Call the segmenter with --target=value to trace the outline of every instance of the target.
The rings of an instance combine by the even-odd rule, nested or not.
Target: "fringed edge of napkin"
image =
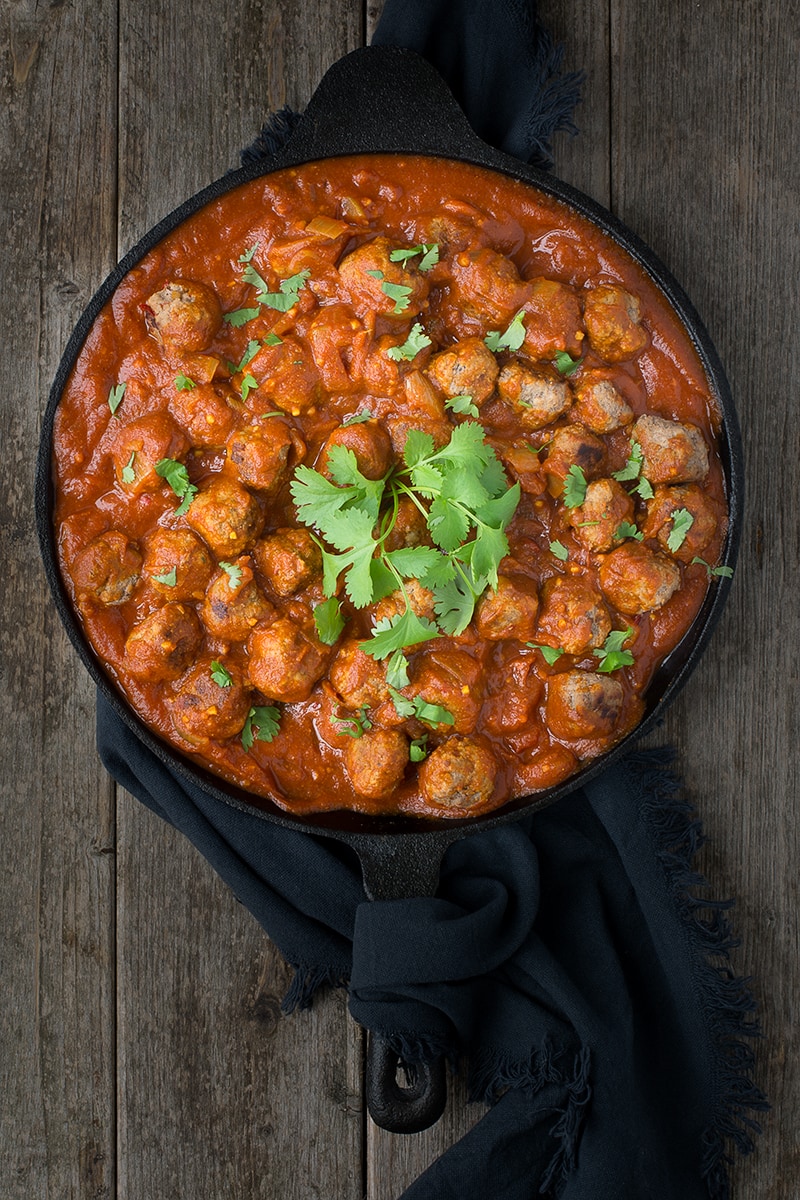
[[[716,900],[696,895],[696,890],[710,887],[708,880],[694,868],[693,861],[707,839],[694,809],[682,796],[682,782],[674,770],[675,752],[671,747],[633,752],[626,762],[637,775],[643,794],[647,796],[641,811],[655,835],[658,857],[665,871],[671,895],[694,951],[696,981],[709,1027],[709,1040],[714,1050],[717,1100],[714,1116],[703,1133],[701,1171],[711,1200],[730,1200],[728,1168],[735,1161],[728,1149],[729,1142],[744,1157],[755,1149],[753,1135],[763,1132],[753,1113],[769,1111],[770,1103],[751,1075],[756,1060],[750,1042],[762,1035],[755,1013],[758,1008],[747,977],[735,974],[730,961],[731,952],[741,943],[734,935],[727,913],[735,905],[733,900]]]

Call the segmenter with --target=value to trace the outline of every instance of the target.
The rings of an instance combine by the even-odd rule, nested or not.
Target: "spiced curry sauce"
[[[466,165],[420,157],[364,156],[311,163],[241,185],[182,223],[128,273],[90,330],[61,400],[55,424],[55,515],[61,568],[90,644],[140,717],[178,751],[230,781],[297,814],[331,809],[464,816],[559,783],[636,727],[653,671],[685,634],[702,603],[726,533],[724,482],[715,442],[721,420],[699,360],[677,317],[640,267],[603,233],[561,203],[524,184]],[[374,631],[410,607],[428,627],[437,621],[436,590],[413,578],[378,603],[355,607],[341,578],[335,584],[341,628],[322,641],[314,612],[335,588],[323,579],[324,534],[300,521],[291,489],[301,463],[330,479],[330,446],[349,447],[365,479],[400,470],[408,430],[424,431],[438,450],[465,423],[478,422],[504,470],[503,490],[519,485],[519,503],[504,528],[509,550],[463,631],[402,647],[402,660],[365,654]],[[384,548],[436,546],[418,495],[401,503]],[[183,487],[173,488],[164,461],[186,468]]]

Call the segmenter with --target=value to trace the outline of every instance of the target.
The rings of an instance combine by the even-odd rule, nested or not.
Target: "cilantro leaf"
[[[425,272],[439,261],[439,243],[422,244],[407,248],[399,248],[392,251],[389,256],[391,261],[406,263],[411,259],[419,255],[423,256],[418,266],[420,271]]]
[[[238,261],[241,263],[249,263],[252,259],[259,246],[260,243],[256,242],[247,250],[240,255]]]
[[[526,645],[530,648],[540,651],[547,664],[551,666],[566,652],[563,648],[527,642]]]
[[[642,542],[644,535],[633,522],[622,521],[618,527],[614,535],[615,538],[625,539],[626,538],[631,538]]]
[[[624,482],[638,479],[643,463],[643,454],[640,444],[632,440],[630,441],[631,450],[630,455],[624,468],[614,473],[612,477],[619,482]]]
[[[127,382],[123,382],[116,385],[110,389],[108,397],[108,405],[112,415],[115,415],[123,399],[127,386]]]
[[[367,709],[364,705],[357,713],[344,717],[334,716],[339,734],[348,736],[355,739],[360,737],[372,728],[372,724],[367,715]]]
[[[478,408],[475,404],[471,395],[465,394],[448,397],[445,400],[445,407],[458,414],[467,415],[477,418],[480,414]]]
[[[262,343],[255,339],[249,340],[244,354],[234,373],[239,374],[243,372],[245,368],[252,360],[261,348]]]
[[[569,552],[566,546],[558,540],[554,540],[549,542],[549,549],[554,556],[561,561],[567,561]]]
[[[569,508],[578,507],[584,503],[587,487],[587,481],[584,472],[580,466],[573,464],[569,469],[564,481],[563,496],[565,506]]]
[[[151,578],[165,586],[173,587],[176,586],[177,580],[177,570],[175,565],[169,571],[161,574],[154,574]]]
[[[515,315],[504,332],[490,331],[483,340],[488,348],[494,352],[498,352],[505,349],[516,351],[522,346],[525,336],[525,328],[524,324],[525,310],[521,309]]]
[[[210,676],[218,686],[225,688],[231,687],[233,683],[232,677],[228,671],[217,658],[211,662]]]
[[[219,566],[228,576],[228,585],[231,590],[237,590],[241,584],[242,578],[242,568],[237,564],[224,561],[220,561]]]
[[[363,410],[345,417],[342,421],[342,426],[348,426],[353,424],[362,423],[372,419],[372,413],[368,410]]]
[[[455,717],[451,712],[442,706],[425,701],[423,697],[418,695],[413,700],[414,711],[413,715],[419,720],[427,724],[434,726],[438,724],[455,725]]]
[[[700,564],[706,568],[709,579],[713,577],[722,578],[731,578],[734,573],[732,568],[726,565],[722,565],[713,567],[705,560],[698,556],[694,556],[691,561],[692,564]]]
[[[263,345],[275,346],[283,344],[283,339],[272,331],[265,336]]]
[[[249,751],[252,747],[255,739],[266,742],[271,742],[279,732],[280,724],[280,710],[273,706],[257,706],[250,709],[241,735],[241,741],[245,750]]]
[[[654,498],[654,492],[652,486],[646,477],[641,476],[636,487],[632,489],[632,494],[638,493],[643,500],[649,500]]]
[[[580,358],[574,359],[565,351],[557,353],[553,361],[556,368],[562,376],[570,376],[579,368],[582,362]]]
[[[391,687],[397,689],[407,686],[409,682],[408,667],[408,661],[402,651],[398,649],[390,656],[386,669],[386,676],[387,684]]]
[[[477,595],[469,580],[469,576],[465,577],[456,573],[449,581],[433,588],[434,594],[434,607],[440,628],[451,636],[458,636],[465,630],[473,616]]]
[[[279,291],[275,293],[270,292],[266,283],[249,261],[242,274],[243,280],[257,289],[256,299],[259,305],[281,312],[287,312],[298,302],[299,294],[310,275],[310,271],[306,269],[286,279],[279,281]]]
[[[260,313],[260,308],[243,307],[239,309],[223,314],[223,321],[228,324],[237,328],[242,326],[258,317]]]
[[[414,739],[410,744],[409,749],[409,758],[411,762],[419,762],[424,760],[427,756],[427,747],[428,735],[424,734],[421,738]]]
[[[183,501],[176,510],[176,515],[183,515],[188,509],[198,490],[196,486],[189,481],[188,472],[185,465],[172,458],[164,458],[155,464],[155,471],[160,477],[164,478],[174,492]]]
[[[384,281],[381,285],[381,289],[387,297],[394,302],[393,314],[401,314],[409,307],[410,299],[413,289],[409,286]]]
[[[412,327],[406,342],[400,345],[390,347],[386,352],[389,358],[395,361],[412,361],[420,351],[432,344],[431,340],[424,331],[421,323],[417,322]]]
[[[176,377],[174,383],[176,390],[191,390],[197,386],[195,381],[181,372]]]
[[[338,640],[345,626],[345,621],[341,614],[341,604],[335,596],[315,605],[313,612],[316,629],[320,641],[327,645],[333,645]]]
[[[672,515],[673,527],[667,538],[667,547],[673,554],[683,545],[689,530],[694,523],[694,517],[688,509],[682,508],[673,511]]]
[[[252,391],[258,388],[258,382],[250,372],[247,372],[243,377],[241,383],[240,392],[242,400],[246,401],[251,391]]]
[[[359,643],[361,649],[377,660],[387,657],[395,651],[426,641],[441,635],[439,630],[428,618],[419,618],[410,606],[405,612],[390,618],[384,618],[376,624],[373,636],[369,641]]]
[[[611,630],[602,647],[593,649],[593,654],[600,660],[597,668],[598,672],[610,673],[625,666],[633,665],[635,660],[631,652],[622,648],[624,643],[633,633],[633,629],[629,627],[624,630]]]
[[[121,481],[125,484],[130,484],[134,482],[136,477],[134,466],[137,451],[133,450],[127,462],[121,471]]]

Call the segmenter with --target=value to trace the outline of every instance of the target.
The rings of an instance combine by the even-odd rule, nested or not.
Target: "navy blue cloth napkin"
[[[352,1016],[411,1060],[444,1053],[467,1071],[472,1096],[490,1107],[473,1129],[403,1193],[403,1200],[529,1200],[537,1194],[571,1200],[725,1200],[730,1152],[750,1152],[765,1098],[752,1080],[751,1038],[757,1033],[751,994],[728,964],[733,941],[724,904],[707,899],[690,863],[702,837],[698,822],[682,799],[662,754],[635,753],[595,781],[533,817],[461,840],[447,851],[436,897],[367,902],[353,852],[334,841],[281,828],[219,802],[172,771],[145,747],[99,696],[98,749],[108,771],[143,803],[186,835],[244,903],[297,972],[285,1008],[305,1008],[322,985],[347,986]],[[550,161],[550,137],[559,129],[570,129],[579,76],[561,72],[561,52],[538,23],[533,5],[514,0],[388,0],[374,42],[416,48],[441,71],[482,137],[540,166]],[[249,157],[274,150],[293,125],[292,114],[284,113],[265,128]]]

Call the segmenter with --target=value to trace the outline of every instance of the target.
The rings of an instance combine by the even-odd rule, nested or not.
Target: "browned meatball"
[[[544,470],[548,480],[548,489],[553,496],[561,496],[565,479],[573,465],[579,466],[588,480],[602,475],[605,466],[606,452],[605,442],[579,424],[570,424],[557,429],[549,444],[544,465]]]
[[[632,615],[649,611],[663,606],[681,585],[681,570],[674,560],[637,542],[627,542],[608,554],[600,566],[599,579],[604,594],[620,612]]]
[[[324,387],[329,392],[346,392],[350,390],[354,381],[350,373],[353,363],[353,344],[355,340],[366,341],[368,334],[349,306],[342,304],[326,304],[316,313],[307,330],[306,336]]]
[[[202,640],[202,629],[195,610],[190,606],[177,602],[170,602],[150,614],[131,629],[125,644],[125,667],[131,675],[144,681],[153,682],[177,679],[193,661]]]
[[[143,570],[151,586],[158,592],[172,601],[202,599],[214,568],[214,563],[207,547],[192,531],[184,528],[172,529],[158,526],[148,539],[145,549]]]
[[[126,535],[118,531],[112,530],[95,537],[76,557],[72,567],[72,576],[79,601],[91,599],[107,606],[119,605],[129,599],[140,577],[142,557],[139,551]]]
[[[442,809],[451,810],[451,815],[458,816],[465,810],[473,810],[486,804],[492,796],[497,770],[497,762],[487,744],[480,739],[452,736],[435,749],[419,768],[419,783],[421,794],[428,803]]]
[[[558,353],[565,351],[574,356],[579,355],[584,335],[579,298],[574,289],[563,283],[542,277],[530,281],[530,295],[525,304],[525,335],[522,350],[528,357],[538,361],[552,360]]]
[[[702,433],[697,427],[654,415],[645,415],[638,418],[632,427],[631,438],[640,445],[644,458],[642,472],[651,483],[678,483],[700,481],[705,478],[709,467],[708,449]]]
[[[640,323],[640,308],[638,298],[618,286],[610,285],[601,285],[587,290],[584,302],[584,320],[592,347],[606,362],[618,362],[631,358],[640,352],[648,343],[648,335]]]
[[[163,458],[181,459],[189,449],[189,441],[184,433],[169,416],[163,413],[153,413],[138,418],[119,428],[114,439],[112,454],[115,476],[119,485],[130,495],[138,495],[145,491],[155,491],[163,486],[164,481],[155,470],[156,464]]]
[[[311,583],[322,571],[322,558],[320,550],[309,531],[305,529],[289,527],[278,530],[256,544],[253,553],[257,566],[274,593],[283,599]]]
[[[205,448],[215,448],[223,446],[237,423],[242,406],[240,399],[228,384],[218,383],[199,383],[193,387],[175,391],[169,401],[169,408],[176,421],[186,430],[193,445]]]
[[[528,299],[531,289],[521,279],[514,263],[508,258],[489,248],[485,247],[474,251],[458,253],[452,261],[452,301],[465,313],[495,327],[504,327]]]
[[[397,248],[385,236],[379,236],[363,244],[344,257],[339,264],[339,275],[348,292],[355,310],[359,316],[365,317],[372,313],[406,320],[418,315],[428,296],[429,282],[411,258],[404,263],[392,261],[390,255]],[[395,288],[408,289],[407,292],[395,292]]]
[[[538,640],[571,654],[578,655],[602,645],[612,628],[610,616],[601,596],[587,583],[580,579],[556,576],[546,581],[542,589],[541,604],[538,629]]]
[[[376,605],[375,618],[376,623],[386,619],[391,619],[405,612],[407,608],[406,597],[411,608],[417,616],[431,621],[435,621],[434,595],[432,591],[424,586],[416,579],[405,580],[405,587],[406,595],[399,589],[383,599]]]
[[[724,515],[716,501],[695,484],[671,486],[660,486],[655,489],[653,499],[648,503],[646,520],[643,526],[644,537],[657,539],[662,549],[688,564],[706,548],[717,531]],[[692,519],[683,541],[674,550],[670,548],[670,539],[675,529],[674,515],[682,510],[688,512]]]
[[[279,418],[261,418],[234,432],[227,441],[227,456],[241,482],[247,486],[268,495],[274,495],[295,465],[305,457],[306,447],[298,432]]]
[[[500,640],[510,638],[522,641],[531,640],[535,633],[539,603],[538,590],[534,581],[527,577],[518,575],[510,576],[500,574],[497,589],[485,592],[478,603],[476,613],[476,626],[481,637],[491,640]]]
[[[302,343],[295,338],[285,337],[278,345],[266,344],[256,354],[247,366],[244,374],[234,378],[234,384],[241,388],[243,380],[249,375],[256,380],[258,387],[247,395],[246,406],[255,411],[262,411],[266,408],[276,408],[296,416],[315,405],[321,394],[319,373],[312,356]]]
[[[275,611],[254,580],[251,562],[244,555],[228,566],[228,571],[221,569],[208,587],[202,610],[203,623],[214,636],[230,641],[244,641],[258,624],[275,616]]]
[[[190,526],[205,539],[218,558],[230,560],[245,551],[256,539],[263,523],[261,510],[255,498],[237,482],[224,476],[217,476],[195,495],[186,514],[186,519]]]
[[[248,641],[249,659],[249,675],[252,682],[267,698],[293,703],[308,699],[314,685],[324,674],[327,663],[327,655],[305,635],[301,628],[288,618],[281,618],[266,628],[254,630]]]
[[[461,340],[432,358],[427,372],[437,386],[449,397],[468,395],[479,408],[493,393],[498,374],[498,364],[495,356],[480,338],[474,337]]]
[[[470,733],[475,729],[483,698],[482,678],[480,664],[465,651],[456,648],[452,649],[423,651],[419,654],[412,668],[410,685],[405,689],[409,696],[419,695],[427,703],[445,708],[454,718],[453,724],[445,721],[436,724],[435,729],[444,732]]]
[[[401,782],[409,760],[408,741],[405,735],[398,730],[374,729],[357,738],[350,739],[344,749],[344,765],[355,791],[366,798],[378,800],[387,797]]]
[[[398,503],[395,521],[384,543],[384,548],[387,552],[396,549],[423,544],[431,544],[426,518],[414,502],[408,496],[401,496]]]
[[[376,707],[388,698],[385,666],[362,650],[357,639],[343,643],[338,651],[330,667],[328,675],[331,684],[345,705],[349,708],[355,710],[365,707]]]
[[[374,419],[340,426],[331,433],[320,454],[320,466],[323,473],[329,475],[328,453],[335,446],[342,446],[354,453],[359,471],[368,479],[373,480],[381,479],[386,475],[393,460],[393,451],[391,438],[383,425]]]
[[[552,675],[548,681],[545,708],[547,725],[557,737],[568,739],[590,738],[606,736],[612,732],[619,718],[622,708],[624,693],[622,684],[611,676],[578,670]]]
[[[222,311],[216,293],[206,284],[184,279],[169,281],[158,291],[149,296],[145,303],[145,319],[149,333],[159,342],[187,351],[202,351],[210,345],[220,328],[222,321]]]
[[[617,534],[622,522],[634,524],[634,502],[617,480],[605,478],[588,483],[583,504],[567,510],[567,521],[574,528],[575,534],[584,546],[595,552],[606,551],[624,539]]]
[[[572,389],[576,397],[576,402],[572,414],[576,420],[594,432],[600,434],[608,433],[631,422],[634,416],[633,411],[612,381],[606,377],[602,371],[582,370],[579,375],[572,383]]]
[[[234,664],[226,660],[213,659],[209,656],[202,659],[183,676],[174,696],[166,699],[176,731],[188,741],[194,743],[212,738],[223,739],[237,735],[243,728],[250,709],[250,696],[240,671]]]
[[[567,383],[553,372],[546,369],[533,369],[525,366],[513,359],[503,367],[498,380],[498,391],[503,400],[510,404],[518,416],[522,427],[529,430],[537,430],[551,423],[571,406],[572,397]]]

